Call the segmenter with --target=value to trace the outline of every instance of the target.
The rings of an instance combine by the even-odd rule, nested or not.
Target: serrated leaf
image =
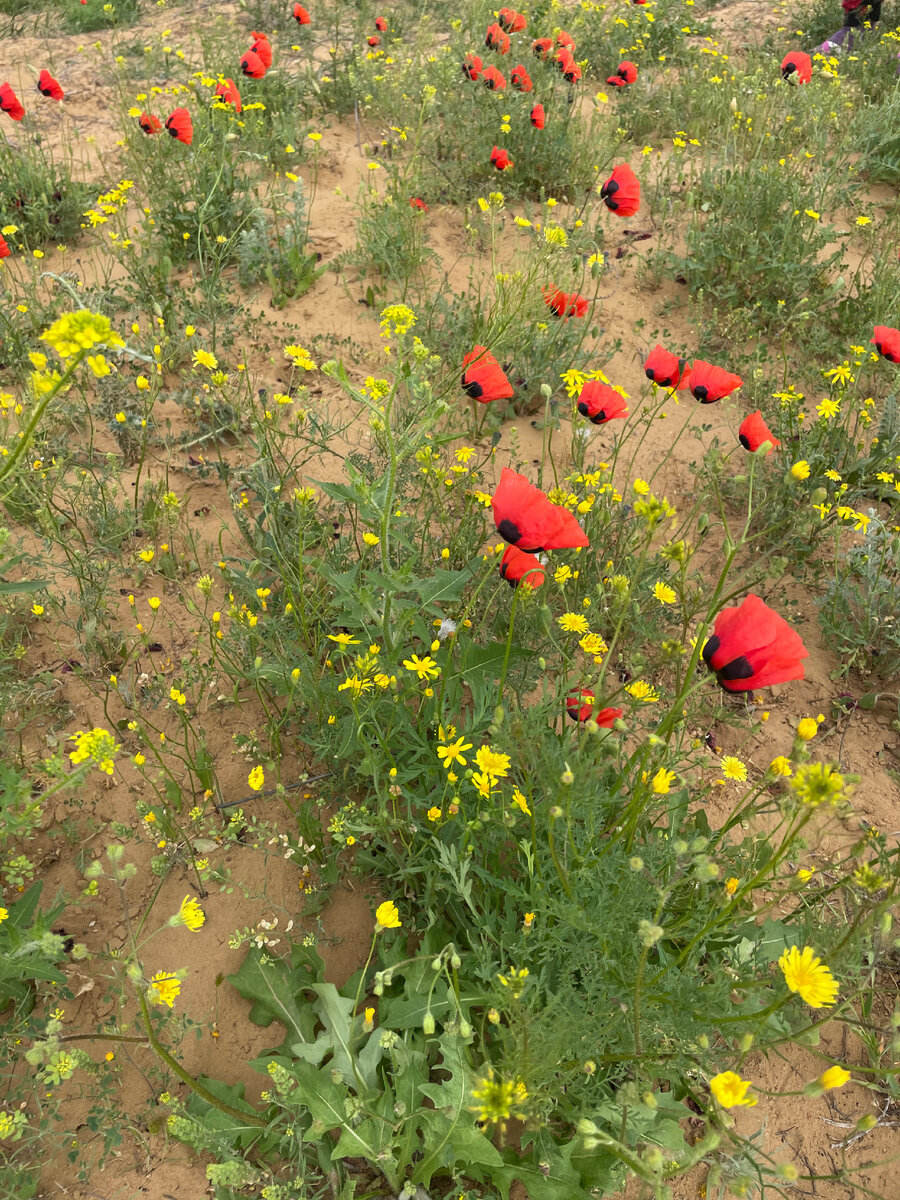
[[[238,973],[228,976],[228,980],[244,998],[253,1001],[249,1016],[253,1023],[266,1028],[277,1018],[287,1029],[286,1041],[299,1044],[310,1043],[314,1041],[315,1019],[311,1006],[303,1001],[302,992],[310,986],[303,972],[288,967],[284,961],[267,959],[257,947],[251,947]]]

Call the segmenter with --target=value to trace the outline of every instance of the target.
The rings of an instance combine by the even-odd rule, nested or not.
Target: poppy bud
[[[435,1020],[431,1011],[427,1011],[423,1018],[423,1033],[427,1036],[433,1035],[435,1032]]]

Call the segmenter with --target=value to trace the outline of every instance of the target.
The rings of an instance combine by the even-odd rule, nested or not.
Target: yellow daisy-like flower
[[[811,947],[805,947],[802,951],[794,945],[779,958],[778,964],[782,971],[788,988],[799,995],[810,1007],[819,1008],[834,1005],[839,991],[839,983],[833,978],[829,969],[815,954]]]
[[[171,1008],[173,1007],[175,998],[181,993],[181,981],[173,974],[161,971],[156,973],[150,981],[151,991],[156,993],[152,998],[154,1002],[164,1004]]]
[[[670,604],[675,602],[677,598],[676,592],[668,585],[659,581],[654,584],[653,594],[658,601],[663,604]]]
[[[380,542],[380,538],[376,535],[370,532],[364,532],[362,541],[369,546],[377,546]]]
[[[341,646],[357,645],[361,644],[359,640],[355,639],[348,633],[341,633],[334,635],[326,635],[329,640],[331,640]]]
[[[218,367],[218,361],[213,353],[203,350],[196,350],[193,355],[193,361],[196,365],[204,367],[211,371]]]
[[[797,480],[804,480],[810,477],[810,467],[808,461],[801,460],[792,465],[790,472],[791,476]]]
[[[558,618],[558,624],[564,631],[569,633],[586,634],[590,631],[587,619],[581,614],[567,612]]]
[[[256,765],[249,774],[248,779],[248,785],[254,791],[261,791],[265,781],[264,771],[261,765]]]
[[[475,761],[480,771],[485,775],[494,780],[507,776],[511,761],[510,757],[503,753],[495,751],[488,746],[481,746],[476,752]]]
[[[181,903],[179,912],[174,919],[174,923],[183,925],[193,932],[199,931],[206,919],[205,914],[197,900],[187,895]]]
[[[724,756],[721,760],[721,768],[725,778],[742,782],[747,780],[747,767],[741,760],[733,756]]]
[[[712,1094],[719,1104],[724,1107],[745,1106],[751,1107],[757,1105],[758,1097],[746,1094],[752,1085],[750,1080],[742,1080],[738,1073],[727,1071],[717,1075],[710,1080],[709,1086]]]
[[[461,735],[456,741],[446,745],[438,746],[436,752],[443,766],[449,770],[453,763],[457,762],[465,766],[467,761],[462,752],[472,748],[472,743],[466,743]]]
[[[834,1065],[819,1076],[818,1083],[826,1090],[830,1090],[842,1087],[851,1079],[851,1073],[838,1065]]]
[[[769,772],[778,777],[789,777],[793,774],[790,760],[785,756],[781,755],[772,760],[769,767]]]
[[[639,680],[626,686],[625,691],[638,701],[645,703],[651,703],[659,700],[659,695],[653,687],[644,681]]]
[[[420,680],[436,678],[440,675],[440,669],[436,662],[429,656],[421,658],[414,653],[409,660],[404,660],[402,665],[408,670],[415,673]]]
[[[520,810],[525,815],[530,816],[532,815],[525,796],[518,788],[515,788],[512,795],[512,801]]]
[[[669,793],[673,784],[677,777],[675,772],[661,767],[655,774],[652,781],[652,788],[654,793],[661,795],[665,795]]]
[[[734,895],[739,887],[739,879],[735,877],[730,877],[725,882],[725,889],[728,895]]]
[[[379,905],[375,913],[376,923],[376,933],[388,929],[401,927],[401,922],[398,909],[395,903],[391,901],[387,901]]]
[[[1,923],[9,918],[8,910],[4,907],[0,907],[0,923]]]

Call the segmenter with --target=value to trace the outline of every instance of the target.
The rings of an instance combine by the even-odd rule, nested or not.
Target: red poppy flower
[[[553,38],[541,38],[535,40],[532,45],[532,52],[535,56],[543,59],[547,59],[554,46]]]
[[[483,68],[483,61],[480,56],[471,53],[466,55],[462,65],[462,71],[467,78],[473,81],[478,80]]]
[[[638,72],[636,65],[632,62],[627,60],[620,63],[614,76],[608,77],[607,82],[613,86],[620,87],[632,84],[637,80]]]
[[[0,259],[7,257],[11,255],[11,251],[4,237],[0,234]]]
[[[374,24],[377,31],[384,32],[387,30],[388,26],[386,18],[380,16],[375,19]]]
[[[700,360],[695,360],[691,368],[688,386],[694,398],[705,404],[716,402],[742,386],[743,380],[738,376],[718,367]]]
[[[801,51],[792,51],[785,56],[781,64],[781,74],[783,79],[797,84],[804,84],[810,82],[812,75],[812,64],[810,56],[806,53]]]
[[[0,86],[0,110],[7,114],[13,121],[21,121],[25,115],[25,111],[12,88],[7,82]]]
[[[577,82],[581,77],[582,73],[580,68],[575,61],[573,55],[567,48],[564,48],[555,55],[555,60],[561,73],[566,80],[571,83]]]
[[[576,44],[573,38],[565,31],[560,31],[557,36],[556,43],[558,46],[567,48],[572,52],[574,52]]]
[[[499,10],[498,17],[499,24],[508,33],[524,31],[527,25],[527,21],[524,15],[510,8],[504,7]]]
[[[481,77],[482,82],[489,90],[496,91],[501,91],[505,89],[506,85],[506,79],[498,69],[491,64],[483,70]]]
[[[758,410],[745,418],[739,428],[739,441],[747,450],[754,452],[767,442],[771,443],[771,449],[766,453],[772,453],[774,448],[782,444],[774,436],[762,417],[761,411]]]
[[[628,164],[619,164],[601,189],[600,194],[608,208],[618,217],[626,217],[636,214],[640,205],[640,183]]]
[[[162,127],[160,120],[153,114],[142,112],[138,120],[139,125],[143,132],[148,135],[154,134],[160,131]]]
[[[644,364],[646,377],[661,387],[682,389],[687,387],[690,374],[690,368],[686,366],[686,359],[679,357],[657,344],[648,356]]]
[[[497,170],[502,171],[513,167],[514,165],[510,159],[506,150],[499,148],[495,145],[492,150],[490,158],[491,163]]]
[[[189,111],[182,107],[173,111],[166,121],[165,126],[170,135],[186,145],[190,146],[192,142],[193,130],[192,121]]]
[[[485,46],[502,54],[507,54],[510,49],[510,38],[499,25],[495,23],[488,26],[485,39]]]
[[[523,93],[530,93],[533,89],[533,83],[524,66],[525,65],[519,64],[512,70],[510,80],[513,88]]]
[[[217,85],[214,95],[220,98],[223,103],[228,104],[232,104],[239,115],[242,111],[242,104],[240,94],[233,80],[229,78]]]
[[[542,104],[536,103],[532,109],[530,115],[531,124],[537,129],[541,130],[545,128],[545,111]]]
[[[900,331],[892,327],[882,326],[875,326],[874,335],[870,342],[876,345],[877,352],[889,361],[896,363],[900,362]]]
[[[378,47],[381,43],[381,38],[377,35],[370,35],[367,39],[367,44],[371,47]]]
[[[240,61],[240,65],[242,73],[249,78],[256,79],[260,79],[264,77],[266,73],[266,67],[260,57],[252,48],[244,53]]]
[[[295,4],[293,10],[293,18],[301,25],[309,25],[311,22],[310,14],[306,8],[299,4]]]
[[[493,515],[498,532],[506,541],[524,551],[532,553],[544,550],[589,546],[589,539],[573,515],[566,508],[552,504],[543,491],[534,486],[523,476],[505,466],[492,499]]]
[[[545,302],[556,316],[567,318],[571,316],[584,317],[588,309],[588,301],[578,293],[567,294],[557,288],[545,288],[544,293]]]
[[[587,417],[596,426],[617,418],[626,418],[629,414],[627,402],[613,387],[594,380],[589,380],[584,385],[579,396],[577,407],[580,414]]]
[[[424,212],[428,212],[428,205],[420,198],[414,197],[410,199],[410,205],[412,208],[420,210]]]
[[[499,567],[500,575],[514,588],[524,581],[529,586],[534,589],[542,586],[546,578],[543,566],[537,557],[532,554],[523,552],[513,545],[508,545],[505,550]]]
[[[266,70],[272,67],[272,47],[266,34],[255,31],[251,31],[251,36],[255,39],[250,49],[255,52],[262,61]]]
[[[721,610],[715,620],[713,635],[706,643],[701,654],[708,667],[715,672],[721,685],[729,692],[746,691],[804,678],[803,659],[809,656],[800,636],[757,596],[751,593],[739,606]]]
[[[64,98],[64,92],[58,81],[52,76],[48,70],[45,69],[40,72],[37,85],[39,91],[44,95],[57,101],[62,101]]]
[[[477,345],[463,359],[462,387],[470,397],[482,403],[511,398],[514,394],[514,390],[497,359],[485,346]]]
[[[607,707],[595,712],[594,708],[595,694],[589,689],[583,688],[566,698],[566,710],[568,715],[576,721],[583,722],[593,719],[599,727],[612,728],[614,721],[623,715],[623,709]]]

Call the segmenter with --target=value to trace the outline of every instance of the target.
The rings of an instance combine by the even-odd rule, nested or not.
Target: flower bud
[[[466,1019],[461,1019],[459,1025],[459,1033],[462,1038],[466,1039],[472,1036],[473,1030],[471,1025]]]
[[[861,1132],[866,1132],[876,1127],[878,1123],[877,1117],[872,1114],[865,1114],[856,1124],[856,1129]]]
[[[435,1032],[435,1019],[430,1010],[424,1015],[422,1025],[424,1034],[431,1037]]]
[[[459,969],[461,965],[461,958],[458,954],[454,952],[451,956],[450,960],[450,964],[453,969]]]

